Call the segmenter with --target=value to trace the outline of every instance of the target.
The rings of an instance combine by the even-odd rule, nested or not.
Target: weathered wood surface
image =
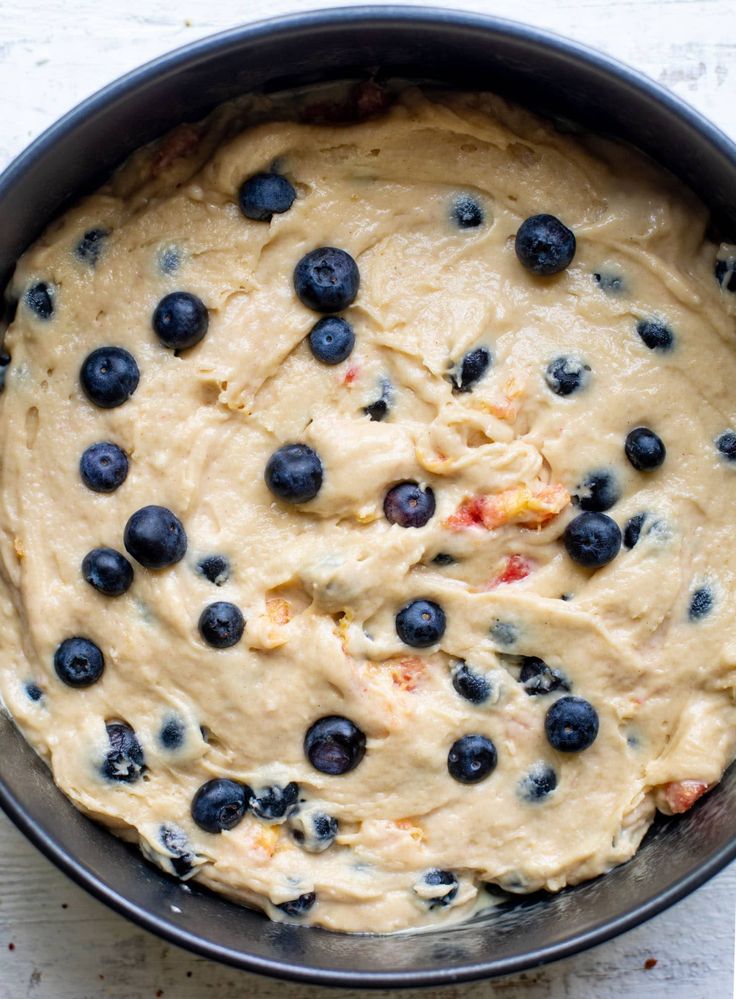
[[[85,895],[38,854],[0,814],[0,999],[140,999],[157,996],[172,999],[349,999],[362,993],[283,984],[241,973],[192,957],[136,928]],[[168,49],[243,21],[319,5],[285,0],[187,0],[167,4],[133,0],[0,0],[0,96],[3,126],[0,130],[0,167],[65,110],[113,78]],[[509,999],[640,999],[727,999],[732,996],[736,867],[732,867],[673,909],[637,929],[590,952],[511,979],[432,991],[432,999],[478,999],[497,995]],[[516,0],[444,0],[444,4],[525,20],[595,46],[639,68],[695,105],[732,136],[736,134],[736,0],[530,0],[522,5]]]

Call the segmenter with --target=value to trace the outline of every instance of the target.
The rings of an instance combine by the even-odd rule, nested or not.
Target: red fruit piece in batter
[[[672,813],[677,814],[682,813],[690,809],[695,802],[708,790],[708,785],[702,781],[685,780],[667,783],[664,787],[664,798]]]

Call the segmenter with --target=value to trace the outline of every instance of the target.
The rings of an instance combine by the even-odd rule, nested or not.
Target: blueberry
[[[160,827],[159,836],[160,842],[170,855],[171,866],[178,877],[184,878],[192,871],[196,858],[190,847],[185,831],[176,826],[165,824]]]
[[[425,599],[417,599],[407,604],[397,613],[395,623],[397,634],[401,641],[410,646],[418,648],[425,648],[438,643],[444,634],[446,626],[446,617],[442,608],[435,602]]]
[[[185,738],[185,727],[182,721],[178,718],[174,716],[170,716],[164,722],[160,730],[158,738],[161,744],[165,749],[173,751],[179,748],[183,745]]]
[[[490,350],[486,347],[478,347],[465,354],[460,363],[455,369],[451,376],[454,391],[463,393],[471,391],[473,387],[486,373],[491,365],[492,359]]]
[[[456,559],[448,553],[440,552],[431,559],[432,563],[439,566],[448,566],[456,563]]]
[[[630,518],[625,526],[623,537],[623,544],[627,549],[631,549],[636,545],[639,540],[646,517],[646,513],[639,513]]]
[[[366,747],[366,738],[363,732],[349,719],[339,716],[325,716],[313,723],[307,731],[304,742],[304,751],[312,766],[318,771],[332,775],[339,775],[347,772],[358,766],[364,756]]]
[[[596,272],[592,276],[604,292],[615,295],[625,291],[625,282],[622,276],[614,273]]]
[[[421,892],[421,897],[426,900],[429,910],[447,906],[456,898],[460,884],[454,874],[448,871],[435,868],[426,872],[422,879],[424,885],[437,889],[437,893],[432,896],[427,896],[426,889]]]
[[[436,505],[433,490],[429,487],[422,488],[414,481],[405,481],[391,488],[385,495],[383,507],[384,513],[390,524],[396,524],[403,528],[420,528],[426,525],[434,514]]]
[[[576,249],[576,240],[573,232],[554,216],[547,214],[539,214],[526,219],[519,228],[515,240],[516,255],[525,268],[538,275],[545,276],[556,274],[568,267],[574,257]]]
[[[463,661],[460,661],[452,671],[452,683],[455,690],[460,696],[474,704],[480,704],[487,700],[491,693],[491,685],[487,678],[481,674],[476,672]]]
[[[95,228],[86,231],[76,245],[74,252],[78,259],[93,267],[97,264],[101,254],[104,240],[109,234],[109,230],[101,228]]]
[[[463,736],[454,742],[448,754],[447,764],[450,775],[457,781],[463,783],[477,783],[487,778],[495,768],[497,763],[497,753],[493,742],[485,736],[474,734]]]
[[[337,819],[322,812],[312,809],[294,809],[288,816],[287,823],[294,839],[305,852],[320,853],[330,847],[335,840],[339,829],[339,824]]]
[[[460,195],[454,202],[452,209],[452,217],[457,226],[461,229],[475,228],[481,226],[484,220],[484,212],[482,207],[476,199],[468,195]]]
[[[621,545],[621,533],[617,524],[607,514],[596,512],[583,512],[576,517],[568,524],[563,536],[564,543],[569,556],[580,565],[593,568],[598,568],[612,561],[618,553]]]
[[[136,511],[128,520],[124,533],[124,545],[129,554],[144,567],[151,569],[160,569],[173,565],[182,559],[187,549],[187,536],[179,519],[168,509],[160,506],[150,505]]]
[[[138,366],[133,356],[123,348],[111,346],[96,349],[87,356],[81,368],[80,377],[82,388],[90,401],[101,408],[114,408],[126,402],[135,391],[138,385],[140,376]]]
[[[200,635],[205,642],[214,648],[223,649],[231,647],[238,643],[242,637],[245,625],[245,621],[242,613],[238,607],[230,602],[219,601],[210,604],[202,611],[198,624]]]
[[[496,643],[503,646],[512,646],[518,639],[518,628],[509,622],[498,620],[495,621],[490,630],[490,634]]]
[[[210,582],[217,586],[221,586],[228,581],[230,574],[230,565],[229,561],[225,556],[219,555],[211,555],[201,558],[197,564],[197,571],[202,575]]]
[[[639,471],[650,471],[662,466],[666,456],[666,448],[660,437],[651,430],[645,427],[637,427],[627,435],[625,442],[625,453],[632,466]]]
[[[34,285],[27,290],[25,294],[25,301],[28,308],[32,312],[39,318],[43,320],[49,320],[52,316],[54,312],[54,293],[50,284],[41,282]]]
[[[300,917],[310,910],[316,902],[316,894],[312,892],[301,894],[297,899],[276,905],[276,907],[292,918]]]
[[[35,682],[28,682],[25,686],[25,693],[30,700],[34,702],[38,702],[44,694],[42,690]]]
[[[153,328],[163,345],[173,350],[183,350],[191,347],[200,342],[207,332],[209,324],[209,313],[203,302],[195,295],[185,292],[178,291],[166,295],[158,304],[153,314],[152,321]]]
[[[291,782],[283,787],[276,785],[271,785],[254,792],[250,802],[250,808],[256,817],[267,822],[277,822],[284,819],[289,811],[295,806],[298,798],[299,790],[298,783]]]
[[[181,263],[181,257],[179,251],[173,247],[166,247],[160,253],[158,259],[158,265],[160,270],[163,274],[168,275],[175,273],[178,269]]]
[[[520,670],[519,681],[524,687],[525,692],[530,696],[547,694],[557,689],[570,690],[570,683],[559,670],[552,668],[545,662],[537,657],[525,656]]]
[[[309,346],[315,359],[327,365],[336,365],[345,360],[352,352],[355,342],[355,336],[352,326],[342,317],[329,316],[321,319],[314,325],[308,337]]]
[[[584,387],[587,383],[590,366],[574,358],[567,356],[560,356],[549,363],[545,372],[545,380],[547,385],[554,394],[561,396],[568,396]]]
[[[691,594],[688,614],[690,621],[697,621],[708,615],[712,609],[714,604],[714,599],[712,591],[709,587],[704,585],[698,588]]]
[[[292,503],[304,503],[314,498],[321,489],[323,478],[323,466],[317,453],[305,444],[294,443],[282,446],[271,455],[265,469],[265,482],[271,492],[279,499]]]
[[[125,783],[135,783],[140,779],[146,768],[143,750],[133,729],[125,723],[119,722],[108,722],[106,728],[110,748],[106,755],[101,768],[102,775],[108,780]]]
[[[732,293],[736,293],[736,257],[732,257],[728,259],[718,259],[715,264],[714,273],[719,285],[727,291]]]
[[[392,399],[392,386],[388,379],[382,379],[381,386],[381,396],[374,401],[363,407],[363,411],[372,421],[379,422],[385,419],[390,412]]]
[[[125,557],[116,550],[104,547],[91,550],[85,557],[82,563],[82,573],[84,578],[90,585],[101,593],[108,596],[118,596],[124,594],[132,584],[133,578],[133,568]]]
[[[97,492],[108,493],[115,491],[125,480],[128,474],[129,464],[127,456],[123,450],[115,444],[110,442],[99,442],[88,447],[84,452],[80,460],[80,475],[85,485],[90,489]]]
[[[104,657],[98,646],[88,639],[81,637],[74,637],[63,640],[54,653],[54,668],[59,678],[68,686],[80,688],[90,686],[100,679],[103,673],[105,665]]]
[[[533,765],[526,776],[519,782],[518,789],[519,794],[522,799],[529,802],[536,802],[545,798],[557,787],[557,776],[553,768],[546,763],[540,762]]]
[[[736,461],[736,432],[730,430],[726,430],[718,436],[715,442],[716,447],[722,456],[731,461]]]
[[[654,319],[640,320],[637,324],[637,333],[648,348],[654,350],[666,351],[672,348],[675,338],[673,332],[665,323],[660,320]]]
[[[576,488],[576,492],[572,498],[573,503],[586,511],[602,512],[608,510],[617,503],[621,495],[621,489],[617,478],[613,472],[605,469],[598,469],[588,473]]]
[[[234,828],[244,817],[253,793],[247,785],[224,778],[216,778],[203,783],[195,794],[191,806],[191,817],[201,829],[214,834]]]
[[[270,221],[274,214],[283,214],[290,209],[296,197],[296,191],[290,182],[284,177],[278,174],[265,172],[256,174],[247,179],[242,185],[239,192],[239,200],[241,211],[246,218],[259,221]]]
[[[547,711],[545,718],[545,730],[547,738],[553,748],[561,752],[579,752],[592,745],[598,735],[599,723],[597,712],[586,699],[570,695],[562,697],[553,703]]]
[[[11,362],[11,357],[7,352],[0,350],[0,392],[4,391],[5,387],[6,378],[9,366]]]
[[[354,260],[346,251],[329,246],[316,249],[301,258],[294,271],[294,285],[297,296],[305,306],[318,312],[333,313],[341,311],[351,305],[357,296],[360,278],[358,268]]]

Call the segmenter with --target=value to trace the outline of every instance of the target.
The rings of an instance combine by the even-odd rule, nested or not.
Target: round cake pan
[[[710,209],[715,233],[736,238],[736,147],[708,121],[650,80],[593,51],[522,25],[455,11],[383,6],[347,8],[300,14],[251,25],[209,38],[160,58],[118,80],[74,109],[33,143],[0,177],[3,224],[0,230],[0,281],[6,282],[19,255],[58,212],[100,182],[134,149],[181,122],[196,120],[219,103],[252,90],[270,91],[375,72],[498,92],[535,109],[634,143],[689,184]],[[656,822],[634,859],[603,877],[555,895],[519,897],[466,924],[410,936],[342,935],[295,925],[278,924],[192,884],[185,887],[162,873],[105,830],[80,814],[56,787],[48,771],[5,716],[0,716],[0,805],[31,841],[81,886],[138,924],[194,952],[252,971],[319,984],[364,987],[434,986],[511,973],[571,954],[623,932],[682,898],[736,857],[736,768],[685,816]]]

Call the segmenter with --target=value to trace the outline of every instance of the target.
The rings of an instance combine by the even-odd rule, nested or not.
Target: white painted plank
[[[331,999],[349,999],[362,993],[287,985],[236,972],[188,955],[139,930],[88,897],[49,864],[0,815],[0,999],[139,999],[158,995],[178,999]],[[114,77],[178,45],[250,19],[311,8],[319,3],[277,0],[182,0],[169,4],[139,0],[0,0],[0,92],[3,104],[3,125],[0,135],[0,167],[62,113]],[[731,995],[736,867],[732,867],[673,909],[628,934],[587,953],[505,981],[431,991],[432,999],[479,999],[496,995],[512,999],[639,999],[727,999]],[[444,0],[444,6],[471,9],[522,20],[584,41],[639,68],[692,103],[731,135],[736,135],[736,0],[571,0],[465,0]],[[644,968],[649,957],[658,960],[653,969]]]

